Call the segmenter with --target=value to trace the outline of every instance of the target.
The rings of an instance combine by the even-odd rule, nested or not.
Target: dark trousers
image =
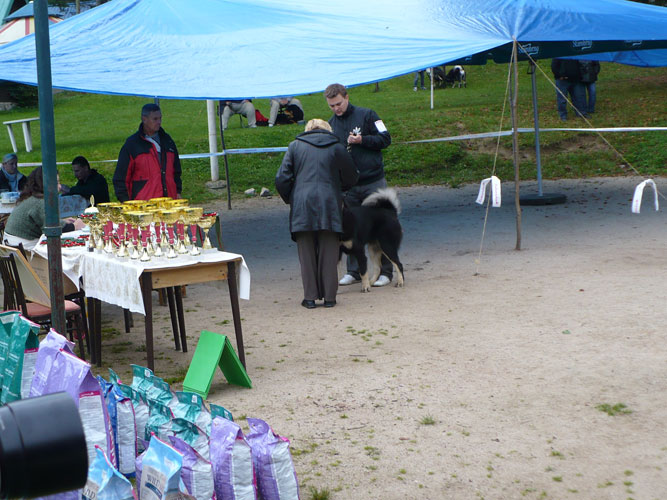
[[[386,178],[380,180],[366,185],[359,185],[355,186],[345,193],[344,197],[347,207],[360,206],[365,198],[378,190],[387,187]],[[361,279],[357,260],[352,255],[348,255],[347,262],[347,273],[357,279]],[[381,275],[387,276],[391,280],[393,276],[393,264],[382,254],[381,263]]]
[[[335,301],[338,287],[337,265],[339,254],[339,234],[331,231],[308,231],[295,233],[304,292],[304,299],[309,300],[323,299],[327,301]]]

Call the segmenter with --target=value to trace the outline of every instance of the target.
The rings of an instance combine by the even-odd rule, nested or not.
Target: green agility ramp
[[[206,399],[217,367],[219,367],[228,382],[235,385],[251,388],[252,384],[231,343],[227,336],[202,329],[199,340],[183,384],[183,390],[194,392]]]

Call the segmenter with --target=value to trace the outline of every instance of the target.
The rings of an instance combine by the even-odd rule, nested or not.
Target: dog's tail
[[[366,206],[373,206],[393,210],[398,214],[400,214],[401,210],[400,202],[396,190],[392,188],[379,189],[379,190],[365,198],[361,205]]]

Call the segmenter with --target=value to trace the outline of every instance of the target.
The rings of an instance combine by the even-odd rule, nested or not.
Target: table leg
[[[180,330],[180,335],[182,350],[183,352],[187,352],[187,341],[186,336],[184,316],[182,296],[182,291],[181,286],[175,286],[174,289],[176,301],[176,309],[177,311]]]
[[[91,297],[86,297],[87,307],[87,315],[89,336],[90,348],[90,352],[91,364],[95,364],[97,355],[96,346],[96,341],[97,339],[95,327],[95,307],[94,303],[95,299]]]
[[[129,334],[132,326],[132,319],[131,312],[127,309],[123,309],[124,314],[124,318],[125,332]]]
[[[13,132],[12,125],[10,124],[5,125],[7,126],[8,133],[10,140],[14,153],[18,153],[18,147],[17,149],[16,139]]]
[[[233,262],[227,264],[228,268],[228,285],[236,338],[239,359],[244,367],[245,369],[246,367],[241,322],[238,297],[238,287],[236,277],[236,264]]]
[[[146,342],[147,364],[148,368],[154,371],[153,333],[152,302],[152,280],[151,273],[144,271],[141,276],[141,284],[145,313],[145,328]]]
[[[177,351],[181,349],[179,334],[179,330],[174,299],[174,291],[172,287],[167,287],[166,292],[170,315],[172,326],[172,330],[174,335],[175,349]]]
[[[95,324],[94,326],[95,330],[95,341],[94,343],[96,347],[96,358],[97,366],[100,367],[102,366],[102,350],[101,343],[102,345],[101,333],[101,301],[98,299],[94,299],[95,314],[94,312]]]
[[[25,144],[26,146],[26,151],[31,153],[32,149],[32,140],[31,136],[30,123],[28,122],[23,122],[22,124]]]

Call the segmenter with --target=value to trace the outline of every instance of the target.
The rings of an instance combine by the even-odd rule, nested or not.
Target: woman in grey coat
[[[275,183],[278,192],[285,203],[290,204],[290,232],[297,245],[304,291],[302,306],[311,309],[316,307],[315,301],[323,298],[325,307],[335,307],[338,284],[337,267],[339,252],[339,235],[342,231],[342,192],[353,186],[358,178],[358,172],[349,153],[332,132],[329,124],[320,118],[308,121],[304,133],[298,135],[290,144],[277,173]]]

